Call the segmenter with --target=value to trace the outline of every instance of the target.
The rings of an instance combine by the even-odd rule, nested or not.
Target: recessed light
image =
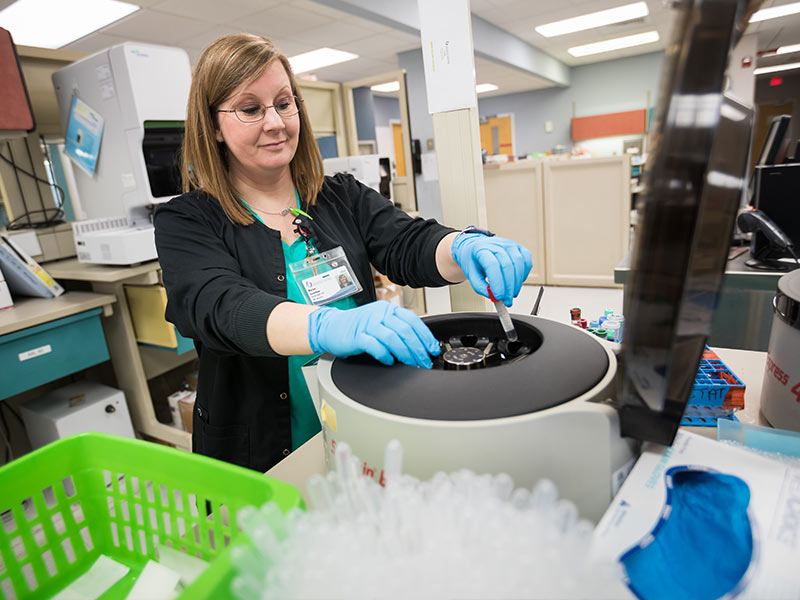
[[[477,94],[493,91],[500,88],[496,85],[488,83],[484,83],[482,84],[477,84],[475,89]]]
[[[763,9],[756,12],[752,15],[749,21],[751,23],[777,18],[794,14],[800,13],[800,2],[797,2]]]
[[[756,68],[753,73],[757,75],[795,69],[800,68],[800,61],[795,63],[791,63],[780,65],[765,67]]]
[[[34,46],[52,49],[60,48],[140,9],[138,5],[116,0],[75,0],[68,2],[61,0],[18,0],[0,12],[0,25],[10,31],[15,44]]]
[[[653,30],[648,32],[582,45],[567,49],[568,53],[575,57],[581,57],[646,44],[655,42],[659,40],[659,35],[657,31]]]
[[[356,59],[359,55],[348,52],[333,49],[325,47],[291,57],[289,59],[293,72],[297,74]]]
[[[392,82],[384,83],[371,86],[370,89],[377,92],[395,92],[399,91],[400,87],[399,81],[394,81]]]
[[[794,45],[780,46],[775,53],[777,55],[791,53],[800,51],[800,44],[792,44]]]
[[[563,20],[535,27],[535,31],[546,37],[553,37],[631,20],[643,17],[649,14],[646,2],[638,2]]]

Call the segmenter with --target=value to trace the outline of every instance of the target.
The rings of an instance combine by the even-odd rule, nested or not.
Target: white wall
[[[550,150],[557,145],[572,146],[570,131],[572,118],[647,108],[648,91],[652,107],[656,102],[664,53],[658,52],[571,68],[571,85],[567,88],[551,88],[501,96],[479,99],[479,112],[482,117],[505,113],[513,113],[515,121],[515,148],[517,155]],[[553,133],[546,133],[544,125],[547,120],[553,123]]]
[[[757,34],[744,35],[733,50],[727,73],[730,91],[739,99],[750,105],[754,105],[755,89],[755,78],[754,71],[757,59]],[[742,60],[747,57],[751,58],[750,66],[742,66]]]

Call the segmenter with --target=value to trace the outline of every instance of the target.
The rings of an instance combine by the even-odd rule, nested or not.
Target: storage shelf
[[[191,350],[182,354],[178,354],[172,351],[148,346],[139,345],[139,350],[146,379],[150,380],[163,374],[198,358],[196,350]]]

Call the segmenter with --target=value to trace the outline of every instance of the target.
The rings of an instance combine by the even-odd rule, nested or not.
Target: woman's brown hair
[[[250,34],[232,34],[218,39],[205,48],[194,67],[188,102],[181,162],[182,188],[184,193],[198,188],[217,200],[230,220],[246,226],[254,221],[251,214],[242,204],[229,176],[225,144],[217,141],[215,135],[218,128],[216,108],[242,84],[257,79],[273,61],[280,60],[289,78],[293,95],[302,98],[287,57],[267,38]],[[300,131],[297,149],[290,165],[293,180],[303,205],[312,205],[323,184],[323,164],[304,104],[299,102]]]

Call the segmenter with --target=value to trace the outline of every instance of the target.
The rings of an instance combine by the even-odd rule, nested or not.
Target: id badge
[[[331,250],[320,253],[311,254],[301,261],[290,263],[289,268],[306,302],[313,305],[323,305],[359,293],[363,289],[341,246]]]

